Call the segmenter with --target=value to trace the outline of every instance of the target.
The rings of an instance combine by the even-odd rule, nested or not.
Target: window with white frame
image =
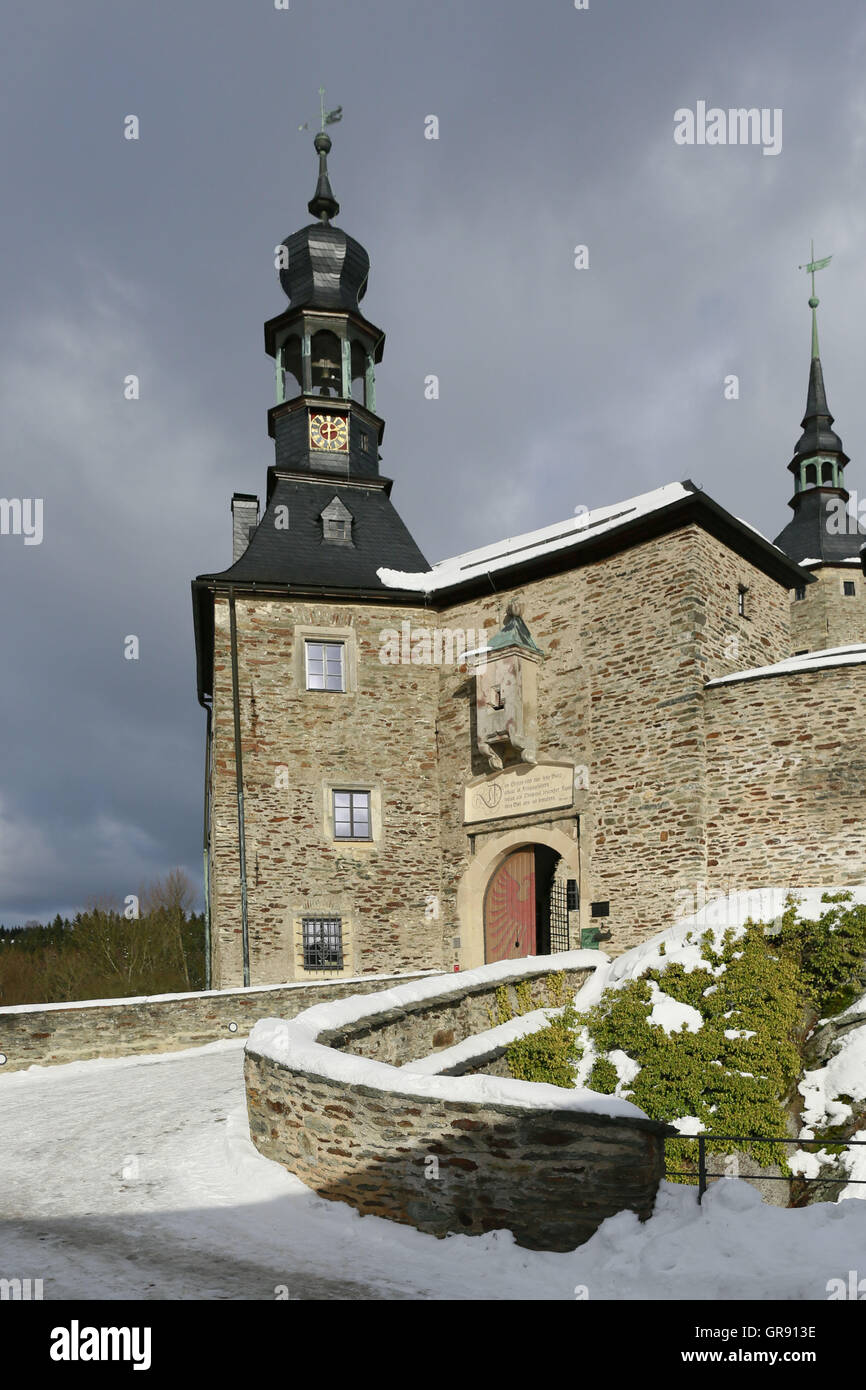
[[[346,687],[345,674],[345,644],[341,642],[333,642],[306,640],[305,645],[306,675],[306,688],[310,690],[345,691]]]
[[[336,839],[347,840],[371,840],[371,795],[369,791],[333,790],[333,802],[334,834]]]

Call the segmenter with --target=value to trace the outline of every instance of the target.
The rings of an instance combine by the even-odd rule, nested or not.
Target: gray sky
[[[44,0],[7,6],[0,64],[3,334],[0,340],[0,496],[45,499],[43,544],[0,535],[2,769],[0,773],[0,922],[76,909],[96,893],[126,894],[178,863],[200,878],[204,716],[196,701],[189,578],[230,563],[230,493],[264,491],[273,378],[261,324],[286,305],[273,268],[273,246],[305,222],[317,166],[311,143],[321,82],[344,112],[329,163],[342,226],[366,245],[373,263],[364,312],[388,334],[376,394],[386,424],[382,470],[395,479],[394,501],[430,561],[688,476],[772,538],[788,520],[789,462],[805,402],[809,355],[808,240],[834,263],[819,275],[822,354],[831,408],[851,460],[848,485],[866,495],[866,395],[862,388],[866,211],[866,13],[858,0],[594,1],[582,12],[569,0],[315,0],[155,3]],[[773,158],[754,146],[678,146],[673,139],[675,110],[707,106],[783,109],[783,151]],[[123,378],[140,376],[141,400],[124,401]],[[125,635],[140,637],[140,661],[123,660]],[[740,376],[740,400],[724,400],[726,374]],[[140,117],[140,140],[122,138],[127,114]],[[424,400],[427,374],[440,376],[440,400]],[[574,269],[575,245],[589,246],[589,269]],[[424,139],[424,118],[439,117],[439,141]]]

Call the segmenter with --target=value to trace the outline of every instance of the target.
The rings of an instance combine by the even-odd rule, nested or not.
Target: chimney
[[[232,540],[233,546],[232,563],[236,562],[246,551],[253,532],[258,524],[259,516],[259,500],[257,496],[249,494],[234,493],[231,504],[232,518]]]

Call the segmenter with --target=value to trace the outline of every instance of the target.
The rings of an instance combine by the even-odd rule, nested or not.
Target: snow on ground
[[[809,1138],[816,1127],[823,1128],[844,1123],[853,1113],[851,1103],[837,1099],[845,1095],[855,1102],[866,1100],[866,1025],[853,1029],[839,1039],[839,1049],[824,1067],[806,1072],[799,1086],[804,1102],[802,1116],[805,1125],[800,1137]],[[866,996],[841,1015],[866,1012]]]
[[[583,1286],[590,1299],[825,1299],[827,1282],[861,1266],[866,1234],[866,1203],[825,1204],[793,1211],[769,1207],[749,1185],[733,1180],[715,1183],[699,1209],[694,1189],[663,1183],[652,1219],[643,1225],[628,1211],[608,1220],[589,1243],[567,1254],[521,1250],[507,1231],[441,1240],[322,1199],[254,1149],[248,1135],[243,1094],[241,1040],[176,1053],[34,1068],[0,1078],[0,1206],[0,1277],[44,1278],[46,1298],[267,1299],[282,1285],[291,1299],[568,1300]]]

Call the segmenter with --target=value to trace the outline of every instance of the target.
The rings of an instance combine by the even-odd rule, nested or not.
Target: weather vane
[[[816,312],[819,302],[815,292],[815,272],[827,266],[832,259],[832,255],[822,259],[816,260],[814,256],[814,240],[810,241],[811,252],[811,261],[798,267],[807,271],[811,276],[811,286],[812,292],[808,302],[812,312],[812,355],[814,359],[819,356],[817,324]]]
[[[342,118],[342,105],[326,112],[324,102],[325,91],[324,87],[319,87],[320,103],[320,107],[321,131],[325,131],[325,126],[339,122]],[[309,130],[309,123],[306,122],[298,127],[299,131]]]

